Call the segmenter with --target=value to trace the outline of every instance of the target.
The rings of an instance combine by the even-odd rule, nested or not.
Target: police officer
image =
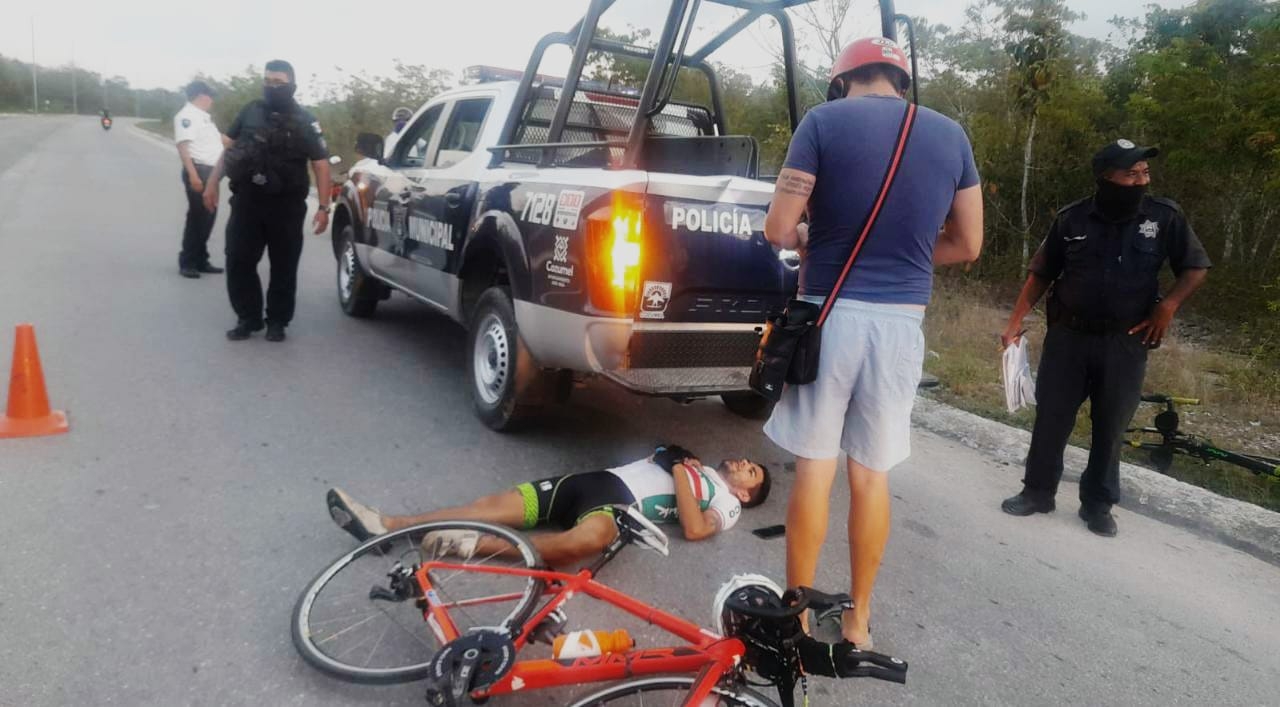
[[[1063,470],[1063,454],[1078,411],[1085,398],[1091,401],[1092,442],[1088,462],[1080,481],[1080,516],[1094,533],[1111,538],[1118,531],[1110,508],[1120,499],[1119,460],[1124,431],[1139,404],[1149,349],[1160,345],[1177,310],[1205,279],[1210,260],[1179,206],[1173,200],[1145,195],[1150,181],[1149,159],[1159,155],[1155,147],[1141,147],[1123,138],[1104,147],[1092,158],[1097,187],[1094,195],[1062,208],[1030,264],[1027,279],[1002,336],[1005,347],[1019,340],[1023,318],[1048,289],[1048,330],[1039,367],[1036,395],[1038,407],[1021,493],[1002,502],[1002,510],[1018,517],[1055,510],[1054,499]],[[1177,277],[1174,285],[1161,299],[1157,275],[1166,259]]]
[[[223,139],[209,112],[213,104],[214,92],[206,82],[196,79],[186,87],[188,102],[174,117],[173,126],[177,150],[183,167],[181,179],[187,199],[187,210],[181,250],[178,258],[179,272],[184,278],[199,278],[201,274],[220,274],[223,270],[210,264],[207,243],[216,219],[216,210],[211,212],[203,207],[203,195],[205,184],[222,154],[224,148]]]
[[[225,170],[233,193],[226,237],[228,295],[239,322],[226,334],[229,340],[243,340],[266,325],[266,340],[283,341],[295,307],[297,269],[303,245],[302,230],[310,187],[306,170],[309,161],[318,186],[331,183],[327,149],[318,121],[294,100],[296,88],[294,69],[287,61],[275,60],[265,64],[263,99],[251,102],[239,114],[226,134],[232,142],[210,179],[204,194],[205,205],[211,212],[218,202],[218,179]],[[328,227],[330,191],[318,188],[319,207],[313,221],[317,235]],[[270,281],[266,297],[266,315],[264,323],[262,287],[256,269],[265,249],[270,257]]]
[[[396,108],[393,112],[392,118],[393,130],[388,134],[384,140],[385,152],[384,157],[390,157],[390,149],[394,144],[397,137],[403,130],[412,116],[412,111],[407,107],[402,106]]]

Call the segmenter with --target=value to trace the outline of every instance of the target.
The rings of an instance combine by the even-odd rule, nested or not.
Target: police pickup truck
[[[794,46],[785,8],[808,0],[733,0],[754,7],[700,50],[684,52],[700,3],[695,0],[672,0],[662,32],[653,50],[621,45],[596,36],[600,17],[613,0],[591,0],[587,15],[572,30],[543,38],[524,73],[479,68],[472,77],[476,82],[436,97],[421,107],[386,149],[380,164],[352,171],[335,203],[332,231],[340,306],[350,316],[367,317],[395,289],[447,314],[467,328],[471,386],[477,414],[490,427],[503,430],[529,410],[567,395],[575,379],[595,374],[636,393],[684,400],[717,395],[737,414],[764,413],[765,401],[748,391],[748,374],[767,313],[781,309],[797,284],[797,254],[775,250],[762,236],[774,183],[758,174],[759,148],[754,138],[730,134],[707,55],[757,19],[771,18],[782,27],[788,79],[794,89]],[[643,89],[626,90],[581,79],[589,55],[602,51],[651,60]],[[680,70],[705,74],[709,106],[670,99]],[[537,73],[547,47],[567,44],[574,52],[566,79],[551,79]],[[798,113],[793,89],[789,106],[793,128]]]

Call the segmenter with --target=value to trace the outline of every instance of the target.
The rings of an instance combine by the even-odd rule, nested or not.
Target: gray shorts
[[[923,311],[901,307],[840,298],[823,326],[818,377],[814,383],[800,386],[787,385],[764,430],[769,439],[796,456],[813,459],[837,458],[842,451],[859,464],[877,471],[886,471],[908,458],[910,451],[910,416],[921,375],[924,352]]]

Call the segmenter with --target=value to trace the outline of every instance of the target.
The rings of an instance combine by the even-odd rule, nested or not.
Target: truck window
[[[492,101],[490,98],[463,99],[455,103],[441,141],[440,148],[435,161],[435,166],[448,167],[463,159],[474,150]]]
[[[432,108],[423,113],[419,120],[406,128],[406,132],[397,143],[395,157],[393,164],[398,167],[405,168],[421,168],[427,165],[427,156],[436,125],[444,107],[440,105]]]

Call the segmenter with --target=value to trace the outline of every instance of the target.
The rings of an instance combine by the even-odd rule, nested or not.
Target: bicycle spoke
[[[371,662],[373,657],[390,627],[390,625],[386,625],[379,637],[362,666],[367,668]]]

